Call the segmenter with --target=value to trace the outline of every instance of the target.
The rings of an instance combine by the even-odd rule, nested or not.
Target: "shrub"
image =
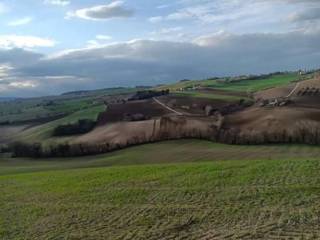
[[[16,142],[12,144],[11,144],[10,148],[13,154],[13,157],[26,157],[39,158],[43,156],[44,154],[42,146],[40,143],[27,144],[27,143]]]
[[[56,136],[67,136],[72,135],[83,134],[91,131],[96,125],[96,121],[85,119],[81,119],[83,120],[79,120],[77,123],[62,125],[57,126],[54,130],[53,135]]]

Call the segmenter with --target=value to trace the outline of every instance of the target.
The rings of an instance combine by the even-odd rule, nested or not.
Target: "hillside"
[[[55,97],[18,100],[0,106],[3,121],[0,127],[0,149],[4,149],[0,156],[0,239],[18,240],[23,239],[179,239],[320,239],[320,232],[318,227],[320,151],[319,145],[320,111],[318,104],[320,93],[320,80],[316,74],[299,76],[296,72],[256,77],[240,77],[233,79],[217,79],[193,82],[187,81],[154,89],[121,91],[120,89],[74,92]],[[95,128],[87,133],[62,136],[54,136],[55,129],[59,126],[71,126],[82,120],[90,120],[96,123]],[[22,147],[22,154],[33,153],[28,157],[11,158],[11,142],[19,140]],[[181,139],[185,140],[165,141],[171,139]],[[205,138],[211,141],[196,140]]]
[[[318,239],[320,235],[317,218],[319,204],[319,148],[307,146],[239,146],[217,145],[209,142],[193,141],[184,141],[154,144],[136,147],[103,156],[63,160],[0,160],[0,184],[2,191],[0,198],[0,239],[41,239],[62,238],[67,236],[78,239],[274,239]]]
[[[318,119],[319,110],[317,104],[316,96],[298,96],[298,92],[308,88],[312,89],[320,84],[314,77],[315,73],[309,73],[302,75],[296,72],[289,72],[255,76],[246,76],[227,78],[218,78],[194,81],[185,80],[176,84],[153,88],[143,89],[139,88],[133,89],[120,88],[73,92],[54,97],[47,97],[34,99],[16,100],[7,104],[0,104],[0,112],[2,124],[1,129],[5,133],[0,139],[2,143],[17,141],[28,143],[41,143],[46,151],[56,144],[67,143],[73,145],[85,145],[89,148],[88,153],[99,153],[117,149],[132,145],[162,140],[192,137],[216,141],[224,143],[244,143],[248,144],[285,142],[306,143],[318,143],[316,136],[308,136],[308,140],[297,135],[297,130],[306,127],[314,129],[320,128],[314,120]],[[69,124],[73,124],[83,120],[97,121],[95,129],[91,132],[84,134],[56,137],[53,133],[57,127]],[[276,98],[284,98],[296,89],[296,93],[289,97],[294,104],[280,108],[276,107],[269,108],[261,107],[261,101],[271,101]],[[161,95],[152,97],[158,90]]]

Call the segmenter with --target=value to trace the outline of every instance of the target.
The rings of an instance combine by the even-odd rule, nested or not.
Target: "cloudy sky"
[[[15,96],[25,97],[57,94],[68,91],[122,86],[151,85],[176,81],[184,78],[199,79],[216,76],[271,72],[275,71],[320,68],[320,0],[314,0],[128,0],[124,1],[92,0],[0,0],[0,97]]]

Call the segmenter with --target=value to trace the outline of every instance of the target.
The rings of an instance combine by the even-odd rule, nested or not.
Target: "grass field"
[[[242,99],[249,100],[248,98],[241,96],[224,95],[220,94],[210,93],[206,93],[195,91],[190,91],[186,92],[175,92],[174,94],[178,96],[187,96],[195,98],[201,98],[217,100],[230,101],[230,102],[239,101]]]
[[[16,137],[17,140],[25,141],[30,142],[39,142],[50,139],[50,142],[63,141],[67,140],[69,138],[65,138],[61,137],[57,138],[52,137],[52,133],[55,127],[59,125],[67,124],[76,122],[81,119],[89,119],[96,120],[96,117],[97,119],[99,113],[103,112],[105,109],[104,105],[98,105],[93,107],[78,111],[63,118],[43,124],[30,128],[22,132],[18,135]]]
[[[69,93],[65,95],[57,96],[36,98],[24,99],[18,99],[11,101],[0,102],[0,123],[8,121],[12,123],[18,123],[26,121],[33,121],[38,119],[51,117],[60,116],[64,114],[70,114],[86,109],[96,106],[102,96],[112,96],[122,94],[126,94],[135,92],[138,89],[134,88],[112,88],[110,89],[105,89],[90,91]]]
[[[94,100],[89,98],[68,99],[64,100],[54,100],[54,101],[42,99],[38,99],[18,100],[10,102],[0,103],[0,122],[8,121],[13,123],[18,122],[40,119],[41,118],[53,117],[57,115],[66,114],[70,114],[78,111],[84,109],[90,108],[94,106]],[[50,102],[54,102],[54,104],[47,104]]]
[[[294,73],[290,73],[292,74],[284,74],[272,76],[264,79],[256,80],[245,80],[227,83],[216,82],[208,86],[215,88],[226,90],[235,91],[245,91],[254,92],[270,88],[284,86],[288,85],[291,82],[299,79],[299,78],[298,74]]]
[[[229,146],[202,141],[184,140],[145,145],[131,148],[105,155],[74,159],[30,160],[15,160],[3,158],[0,162],[0,239],[319,239],[320,195],[320,148],[300,145],[288,146]]]
[[[252,80],[244,80],[230,81],[221,79],[193,81],[181,82],[171,85],[160,87],[160,89],[168,88],[172,90],[177,90],[181,88],[186,88],[195,86],[199,85],[203,87],[210,87],[223,90],[231,91],[250,92],[254,92],[274,87],[278,87],[288,85],[290,82],[298,80],[301,77],[296,73],[289,73],[287,74],[283,74],[273,75],[262,79]]]

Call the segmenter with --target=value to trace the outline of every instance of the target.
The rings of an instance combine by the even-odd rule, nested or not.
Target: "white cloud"
[[[150,32],[150,36],[151,36],[153,40],[163,40],[167,41],[186,42],[190,41],[194,38],[191,35],[191,34],[184,33],[184,28],[182,27],[169,27],[167,28],[161,28],[155,31]]]
[[[106,5],[99,5],[87,8],[79,9],[75,11],[68,12],[66,18],[69,18],[76,17],[88,20],[105,20],[115,18],[128,18],[133,16],[134,12],[133,10],[126,7],[125,6],[123,1],[115,1],[111,3]]]
[[[184,28],[180,27],[173,27],[169,28],[161,28],[160,30],[152,32],[151,34],[166,34],[175,33],[180,31]]]
[[[55,46],[55,41],[50,39],[42,38],[33,36],[13,35],[0,35],[0,48],[26,48],[45,47],[51,47]]]
[[[60,6],[66,6],[70,4],[70,1],[66,0],[44,0],[44,3],[47,4],[55,5]]]
[[[3,77],[8,77],[10,72],[13,68],[10,64],[0,64],[0,81],[1,81]]]
[[[26,25],[32,22],[33,19],[30,17],[27,17],[19,19],[9,22],[8,25],[9,26],[17,26]]]
[[[90,48],[94,48],[102,46],[103,44],[102,45],[99,41],[95,40],[91,40],[87,41],[87,47]]]
[[[15,82],[11,82],[7,85],[10,87],[16,88],[20,89],[33,88],[37,87],[37,83],[32,81],[13,81]]]
[[[261,14],[265,9],[266,3],[262,1],[258,1],[254,2],[250,1],[220,1],[218,2],[212,2],[201,4],[192,4],[188,7],[182,8],[170,14],[165,17],[166,20],[197,20],[206,23],[213,23],[219,21],[226,21],[242,19],[248,16],[251,16],[255,14]]]
[[[112,38],[111,36],[105,35],[96,35],[95,39],[87,41],[87,47],[90,48],[94,48],[101,47],[106,45],[106,42],[110,41]]]
[[[157,17],[151,17],[147,20],[149,20],[149,22],[154,23],[158,23],[164,20],[164,17],[160,16],[155,16]]]
[[[289,23],[282,20],[289,14],[298,9],[302,10],[311,4],[315,5],[320,3],[319,1],[307,0],[242,0],[214,0],[210,1],[204,0],[199,0],[195,1],[189,0],[180,0],[180,7],[172,12],[162,16],[156,16],[149,18],[149,22],[156,23],[163,21],[180,21],[184,24],[190,24],[191,27],[196,27],[195,32],[202,26],[203,32],[212,31],[216,31],[221,28],[233,31],[239,33],[246,33],[272,31],[276,31],[280,32],[293,30]]]
[[[107,35],[98,35],[97,34],[96,39],[101,40],[110,40],[113,38],[111,36]]]

